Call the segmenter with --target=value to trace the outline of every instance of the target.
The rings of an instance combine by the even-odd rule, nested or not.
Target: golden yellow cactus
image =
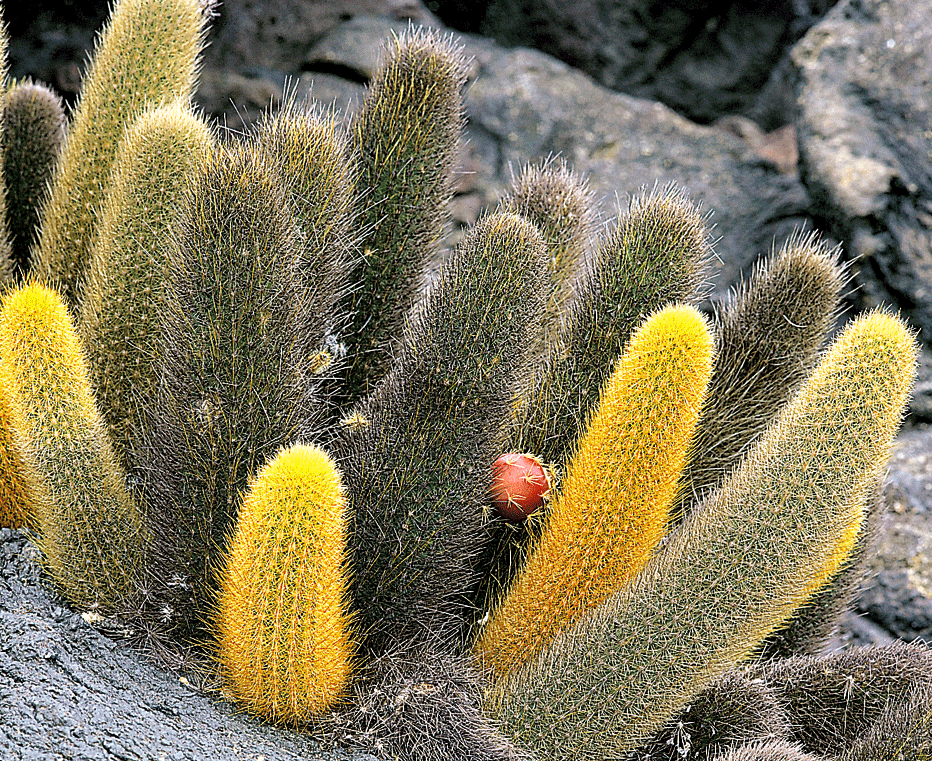
[[[331,708],[345,695],[351,673],[353,650],[344,565],[347,518],[346,504],[339,474],[327,454],[315,446],[294,445],[279,452],[250,484],[218,576],[220,588],[216,614],[219,660],[230,692],[247,710],[267,718],[292,722],[304,721]]]

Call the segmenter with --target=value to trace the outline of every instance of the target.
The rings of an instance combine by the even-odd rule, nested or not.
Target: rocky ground
[[[197,101],[233,129],[243,129],[289,87],[350,110],[376,65],[380,41],[412,21],[442,27],[444,22],[476,34],[458,33],[473,60],[467,98],[468,126],[453,214],[459,228],[471,222],[503,192],[513,172],[527,162],[559,154],[588,178],[607,220],[640,188],[675,182],[712,214],[718,241],[712,300],[722,299],[754,260],[799,228],[819,231],[842,246],[853,276],[847,314],[880,303],[899,309],[916,327],[925,346],[910,416],[890,464],[886,493],[889,509],[873,564],[873,575],[835,645],[932,637],[932,366],[927,347],[932,338],[932,85],[932,0],[855,0],[770,3],[768,12],[697,2],[690,13],[643,0],[619,4],[618,16],[604,15],[603,3],[536,0],[422,4],[416,0],[357,0],[326,2],[229,0],[218,9]],[[15,759],[281,759],[346,757],[297,733],[263,725],[237,714],[223,699],[195,692],[178,674],[162,671],[108,638],[64,606],[41,583],[29,546],[17,532],[1,531],[0,550],[0,756]],[[8,12],[13,75],[39,77],[73,97],[93,31],[105,17],[106,3],[35,2],[27,12]]]

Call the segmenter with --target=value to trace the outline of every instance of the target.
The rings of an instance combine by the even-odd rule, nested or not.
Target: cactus
[[[50,196],[42,214],[41,232],[35,257],[38,275],[56,284],[71,307],[75,305],[83,281],[95,233],[96,223],[108,186],[111,167],[125,128],[149,105],[189,97],[193,92],[199,53],[204,41],[205,4],[200,0],[116,0],[108,26],[98,40],[52,183]]]
[[[714,757],[714,761],[832,761],[825,757],[808,753],[796,745],[782,740],[775,740],[771,741],[753,741]]]
[[[303,297],[298,267],[301,239],[283,192],[273,172],[250,143],[219,151],[193,178],[182,211],[162,303],[158,374],[161,382],[143,424],[145,431],[136,454],[137,470],[145,485],[151,533],[158,544],[151,557],[153,612],[169,632],[177,627],[179,636],[203,636],[205,612],[214,594],[210,569],[236,517],[241,490],[278,448],[305,438],[307,420],[315,418],[313,394],[306,384],[301,360],[305,343],[303,310],[314,308]]]
[[[368,233],[362,241],[362,257],[351,278],[358,285],[344,301],[343,309],[353,320],[346,333],[352,357],[339,396],[348,404],[365,396],[389,368],[389,342],[401,332],[403,318],[422,286],[422,267],[438,247],[447,219],[446,204],[452,194],[451,175],[463,122],[462,90],[467,75],[461,47],[435,32],[411,29],[384,51],[382,62],[353,125],[353,144],[358,158],[361,213],[357,225]]]
[[[512,191],[501,201],[500,210],[519,214],[537,227],[547,243],[550,280],[550,289],[543,327],[545,341],[551,341],[558,334],[563,316],[573,295],[573,279],[588,248],[594,225],[593,202],[592,195],[585,182],[569,169],[565,162],[548,161],[542,164],[527,166],[515,182]]]
[[[288,101],[276,115],[263,121],[257,138],[258,148],[281,176],[303,238],[299,269],[309,302],[316,308],[306,311],[308,376],[334,375],[346,349],[339,345],[338,337],[344,328],[345,316],[337,314],[336,305],[349,289],[349,270],[355,254],[356,241],[354,199],[356,174],[345,136],[333,117],[309,107],[300,108],[294,101]]]
[[[719,486],[744,453],[765,430],[811,372],[834,318],[845,276],[837,261],[837,251],[830,251],[813,235],[796,234],[776,253],[756,266],[749,280],[741,284],[730,301],[715,311],[715,326],[720,350],[698,427],[695,444],[684,475],[684,486],[679,510],[683,511]]]
[[[751,669],[748,676],[764,680],[786,710],[793,730],[793,738],[811,752],[828,754],[841,752],[855,740],[871,732],[879,723],[892,721],[891,710],[901,706],[910,708],[897,722],[912,723],[917,734],[925,726],[925,737],[930,738],[932,707],[927,700],[909,704],[907,697],[919,690],[932,691],[932,651],[926,646],[896,642],[886,647],[855,648],[826,657],[802,656],[774,661]]]
[[[80,325],[88,352],[92,382],[119,456],[127,465],[134,429],[140,425],[140,405],[151,405],[158,379],[156,374],[162,292],[172,250],[170,242],[180,211],[180,200],[192,172],[207,159],[214,143],[210,130],[182,101],[144,112],[126,132],[114,162],[110,191],[103,205],[96,240],[91,250],[86,284],[80,306]]]
[[[716,315],[722,343],[704,413],[696,412],[709,347],[687,351],[694,370],[670,369],[675,350],[657,351],[640,370],[649,401],[612,378],[613,364],[643,319],[675,301],[696,304],[710,248],[703,215],[672,188],[639,195],[619,224],[588,251],[592,215],[586,184],[557,162],[528,167],[499,208],[469,231],[432,286],[419,296],[423,263],[439,249],[461,121],[465,67],[460,48],[433,32],[409,31],[393,44],[345,138],[333,115],[288,104],[245,139],[236,136],[177,189],[179,221],[154,243],[168,274],[151,274],[148,314],[158,314],[158,343],[142,350],[155,375],[122,385],[123,402],[108,392],[120,371],[95,363],[97,394],[110,421],[148,396],[138,421],[113,428],[132,472],[125,482],[94,403],[65,306],[57,300],[45,353],[0,336],[0,399],[10,399],[0,456],[22,457],[23,496],[8,501],[35,511],[34,531],[49,570],[72,604],[114,614],[121,630],[144,630],[151,646],[192,647],[199,659],[212,656],[231,696],[261,717],[313,727],[373,753],[417,761],[630,756],[664,760],[687,744],[692,757],[813,761],[806,739],[838,705],[837,695],[789,715],[782,694],[819,689],[796,660],[797,677],[730,668],[749,655],[814,646],[845,596],[868,549],[865,512],[905,398],[912,359],[911,338],[893,318],[874,315],[853,323],[781,414],[814,365],[843,278],[832,256],[812,239],[797,236]],[[120,278],[112,259],[89,275],[88,250],[97,241],[128,242],[108,221],[127,189],[117,165],[143,159],[147,147],[123,138],[168,102],[187,107],[207,2],[120,0],[93,62],[40,225],[38,266],[86,316],[85,335],[97,351],[102,284]],[[831,752],[846,761],[863,761],[865,754],[926,753],[930,695],[924,666],[892,692],[922,705],[899,711],[882,677],[865,686],[864,706]],[[490,507],[491,465],[504,450],[533,454],[557,470],[556,499],[521,526],[492,517]],[[648,521],[634,542],[604,542],[619,533],[596,517],[611,503],[635,504],[628,514]],[[478,650],[498,674],[493,684],[471,649],[474,623],[488,613]],[[680,433],[662,446],[650,412]],[[642,431],[640,454],[624,448],[621,431]],[[530,577],[550,583],[550,593],[525,594]],[[603,586],[590,581],[599,563],[613,566]],[[511,588],[499,611],[485,608],[501,587]],[[344,474],[345,506],[336,468],[316,445],[324,444]],[[516,634],[494,635],[508,609]],[[687,430],[698,413],[698,445],[690,450]],[[150,188],[175,171],[158,165]],[[28,209],[10,211],[29,232]],[[563,557],[541,561],[564,538]],[[606,558],[586,557],[602,541]],[[674,496],[686,461],[686,487]]]
[[[472,761],[535,761],[527,752],[508,742],[480,710],[483,683],[480,672],[469,658],[431,647],[414,649],[404,646],[400,652],[394,649],[372,659],[367,665],[364,678],[357,682],[352,706],[345,712],[341,725],[350,728],[344,740],[354,749],[380,757],[411,761],[467,760]]]
[[[328,711],[346,696],[352,667],[351,625],[346,610],[346,576],[343,568],[347,522],[345,499],[338,472],[329,457],[320,448],[296,445],[280,451],[251,483],[217,575],[219,592],[215,625],[218,633],[218,658],[231,694],[248,710],[264,717],[291,722],[301,722]]]
[[[874,761],[878,759],[896,759],[900,761],[928,761],[932,756],[932,687],[927,683],[916,687],[898,699],[890,699],[885,708],[869,730],[862,734],[841,756],[840,761]]]
[[[692,698],[683,710],[647,743],[641,746],[631,757],[631,761],[709,761],[732,749],[749,742],[764,740],[791,740],[790,724],[780,703],[763,679],[753,678],[738,669],[727,673]]]
[[[840,621],[856,600],[862,583],[868,575],[868,565],[873,554],[886,508],[883,498],[882,477],[878,476],[866,502],[864,517],[852,550],[832,579],[793,614],[786,624],[768,638],[761,649],[760,655],[761,659],[784,658],[796,655],[817,654],[825,647],[836,632]]]
[[[3,140],[3,177],[6,189],[6,223],[10,233],[11,251],[15,276],[22,277],[31,267],[31,250],[37,239],[40,210],[48,197],[48,187],[58,159],[65,133],[65,117],[61,99],[45,85],[26,81],[14,84],[4,96],[2,128]]]
[[[535,657],[556,635],[606,599],[640,571],[664,533],[678,480],[712,367],[712,340],[704,319],[691,307],[672,307],[655,314],[637,330],[602,393],[599,405],[579,442],[542,535],[476,643],[475,649],[482,661],[499,679]]]
[[[12,248],[5,209],[7,202],[7,189],[1,172],[0,174],[0,207],[4,208],[4,212],[0,217],[0,285],[6,284],[12,279],[14,272],[14,264],[12,256]],[[8,75],[8,39],[6,23],[0,17],[0,87],[4,93],[9,88]]]
[[[587,758],[617,757],[633,750],[697,692],[748,655],[833,575],[855,543],[867,494],[890,449],[911,385],[915,352],[911,334],[893,317],[877,313],[856,319],[833,345],[803,389],[730,478],[674,534],[631,585],[561,636],[537,660],[498,683],[488,697],[487,708],[517,742],[547,756]]]
[[[126,488],[125,477],[119,467],[91,392],[85,360],[65,305],[55,292],[35,284],[28,284],[7,294],[0,309],[0,380],[9,408],[13,435],[23,458],[28,493],[39,531],[38,541],[45,567],[66,598],[75,606],[113,612],[132,604],[143,567],[144,529],[140,512]]]
[[[530,379],[524,347],[537,339],[545,297],[545,249],[537,231],[515,215],[497,214],[480,221],[459,246],[406,327],[405,341],[391,372],[362,406],[337,447],[354,515],[351,537],[355,594],[361,629],[375,652],[390,641],[430,639],[439,644],[462,638],[467,614],[465,597],[475,586],[479,575],[474,562],[485,536],[483,521],[487,481],[510,419],[512,400]]]

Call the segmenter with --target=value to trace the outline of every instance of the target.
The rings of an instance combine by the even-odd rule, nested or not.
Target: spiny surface
[[[356,606],[363,631],[374,649],[396,640],[428,638],[437,643],[461,637],[469,603],[466,597],[478,580],[474,561],[486,539],[484,515],[492,463],[500,453],[514,399],[531,377],[524,347],[538,339],[544,299],[545,257],[542,239],[532,225],[513,215],[500,213],[477,223],[454,253],[408,323],[404,343],[392,371],[353,418],[337,448],[353,510],[351,541]]]
[[[339,474],[327,454],[317,447],[296,444],[278,453],[249,486],[218,575],[220,589],[216,617],[219,662],[232,696],[249,711],[272,720],[300,722],[332,709],[348,690],[352,659],[344,561],[347,524],[346,503]]]
[[[65,305],[56,292],[35,284],[29,284],[6,295],[0,313],[0,383],[8,400],[15,440],[24,462],[28,491],[39,533],[37,540],[47,569],[67,600],[79,607],[99,606],[104,611],[114,611],[134,599],[142,572],[144,537],[141,515],[127,489],[91,392],[85,360]]]
[[[544,530],[528,560],[482,632],[474,650],[499,679],[537,655],[559,631],[571,625],[621,587],[641,569],[662,535],[712,367],[713,341],[704,319],[693,307],[670,307],[652,316],[635,333],[601,395],[600,402],[573,455]]]
[[[911,387],[916,350],[911,334],[897,318],[875,312],[853,321],[828,352],[806,385],[732,476],[669,539],[634,582],[554,642],[537,660],[495,686],[486,707],[518,743],[550,758],[622,758],[655,731],[701,689],[753,652],[754,648],[831,577],[849,553],[857,535],[868,491],[887,457]]]
[[[95,242],[91,250],[88,274],[80,305],[80,326],[87,347],[93,385],[119,456],[127,463],[127,453],[140,426],[140,405],[150,405],[157,385],[159,326],[163,292],[172,253],[171,238],[177,227],[184,191],[196,168],[206,162],[213,147],[213,138],[207,125],[182,101],[144,112],[127,131],[115,159],[110,191],[104,203]]]
[[[160,347],[159,388],[146,420],[146,434],[135,460],[148,497],[148,514],[154,540],[152,584],[152,622],[169,630],[177,627],[183,639],[200,630],[212,587],[211,568],[237,513],[241,492],[259,469],[280,447],[306,438],[308,421],[314,419],[314,398],[305,378],[301,360],[304,344],[302,310],[312,308],[303,297],[298,270],[300,238],[278,179],[249,144],[222,150],[193,179],[180,220],[163,302]]]
[[[65,133],[65,116],[62,102],[58,95],[44,85],[27,81],[17,83],[4,95],[2,124],[3,144],[3,176],[6,187],[6,219],[10,234],[11,252],[15,274],[23,277],[31,265],[31,249],[37,240],[40,211],[47,199],[49,185],[58,160]]]
[[[199,54],[204,39],[205,3],[201,0],[119,0],[114,4],[108,25],[100,37],[86,74],[44,212],[36,259],[38,275],[56,284],[71,307],[75,304],[83,281],[100,211],[108,186],[111,167],[125,129],[147,105],[190,97],[194,89]]]
[[[401,332],[404,316],[421,290],[424,264],[437,249],[449,217],[446,206],[452,194],[452,172],[464,119],[461,93],[467,77],[462,48],[434,31],[411,29],[389,45],[353,125],[353,141],[359,169],[360,229],[368,232],[361,244],[363,256],[350,279],[359,286],[345,299],[343,310],[352,315],[352,322],[346,333],[352,359],[341,394],[347,403],[363,398],[387,371],[390,361],[389,345]]]

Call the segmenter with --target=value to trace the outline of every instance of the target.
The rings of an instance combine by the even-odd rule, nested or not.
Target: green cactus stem
[[[447,203],[452,194],[452,173],[463,123],[462,91],[467,76],[462,48],[436,32],[412,29],[393,41],[384,52],[383,59],[353,124],[353,145],[358,159],[360,216],[357,224],[367,233],[361,243],[362,257],[350,280],[359,285],[345,298],[343,310],[351,315],[352,323],[345,333],[351,359],[340,394],[347,405],[365,396],[388,370],[391,354],[390,345],[401,332],[404,317],[423,285],[423,267],[439,246],[448,218]]]
[[[42,217],[40,238],[35,256],[38,276],[56,284],[72,308],[83,283],[96,230],[96,224],[109,184],[111,167],[126,128],[148,106],[190,97],[194,89],[200,52],[204,41],[205,5],[203,0],[116,0],[110,20],[95,49],[68,132]]]
[[[486,492],[493,462],[500,453],[516,394],[523,391],[532,376],[524,348],[537,340],[546,295],[545,246],[536,229],[516,215],[496,214],[478,222],[454,253],[406,326],[405,340],[390,374],[347,422],[337,449],[354,515],[350,541],[356,602],[361,628],[370,648],[377,651],[391,642],[429,639],[438,645],[463,639],[466,620],[472,616],[467,597],[479,581],[475,561],[485,540]]]
[[[3,143],[3,177],[6,189],[6,223],[10,232],[11,252],[15,276],[22,277],[30,270],[32,264],[30,252],[37,240],[40,211],[48,196],[48,188],[58,160],[65,134],[65,117],[61,99],[45,85],[28,82],[15,83],[4,96],[2,125]]]
[[[80,326],[87,347],[93,385],[119,456],[125,463],[141,418],[141,406],[151,405],[157,384],[158,348],[162,296],[173,250],[171,238],[176,229],[185,188],[194,171],[207,160],[215,142],[207,125],[190,111],[184,100],[144,112],[126,132],[115,159],[110,190],[102,208],[96,240],[91,250],[87,278],[80,305]]]

